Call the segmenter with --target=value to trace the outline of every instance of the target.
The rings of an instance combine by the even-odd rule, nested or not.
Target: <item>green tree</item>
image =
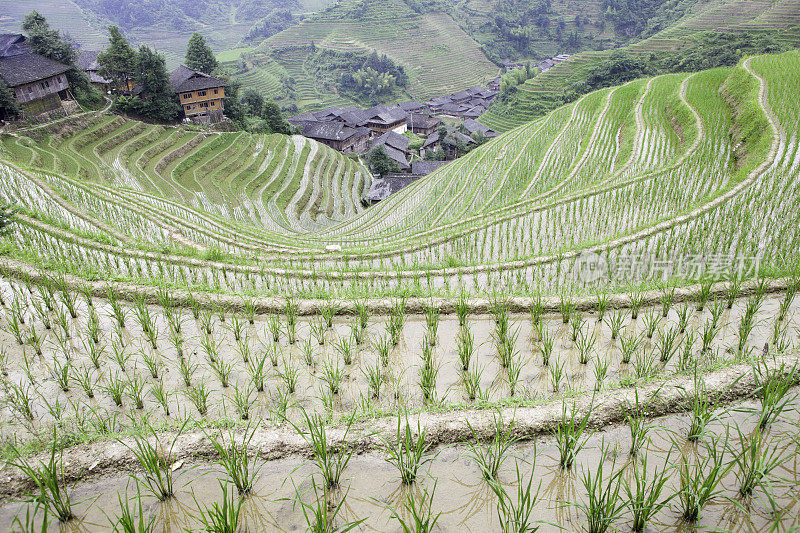
[[[0,119],[11,119],[20,115],[21,109],[15,100],[11,91],[7,85],[0,79]]]
[[[77,52],[72,42],[62,36],[57,30],[51,29],[44,16],[34,10],[27,15],[23,21],[22,28],[27,33],[27,42],[33,52],[71,67],[66,74],[70,87],[76,99],[84,106],[95,107],[103,103],[103,96],[92,86],[86,73],[76,66]]]
[[[171,121],[177,119],[181,112],[181,108],[177,102],[173,91],[170,85],[164,57],[142,44],[137,55],[135,80],[141,89],[141,94],[132,105],[134,112],[148,118],[161,121]]]
[[[187,67],[205,73],[210,74],[217,68],[218,64],[213,52],[207,44],[203,36],[196,32],[193,33],[188,42],[186,55],[185,59]]]
[[[101,67],[99,74],[105,78],[110,79],[117,90],[121,90],[126,88],[127,80],[134,78],[136,67],[136,53],[127,40],[122,34],[117,26],[110,26],[108,29],[110,34],[109,41],[109,47],[103,52],[98,55],[98,62]]]
[[[267,123],[272,132],[279,133],[287,135],[291,134],[291,127],[287,121],[285,121],[277,104],[273,100],[268,100],[263,104],[261,116]]]
[[[385,150],[383,145],[379,145],[370,152],[368,158],[368,162],[371,170],[375,173],[383,177],[389,173],[399,171],[399,167],[397,163],[389,157]]]

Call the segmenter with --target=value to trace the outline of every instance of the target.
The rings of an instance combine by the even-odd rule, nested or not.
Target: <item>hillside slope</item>
[[[788,47],[800,46],[800,0],[759,1],[739,0],[713,0],[696,4],[689,13],[676,24],[647,39],[623,48],[632,54],[646,57],[653,53],[669,50],[676,50],[692,44],[706,31],[766,33]],[[588,73],[592,68],[610,57],[614,53],[609,50],[600,52],[583,52],[519,86],[515,94],[509,96],[508,101],[495,103],[480,120],[498,131],[504,131],[538,117],[561,97],[573,84],[585,81]]]
[[[79,275],[181,286],[199,276],[220,291],[323,297],[344,293],[350,298],[398,294],[437,295],[463,290],[475,293],[582,290],[574,271],[583,253],[604,254],[612,262],[627,258],[675,265],[718,260],[751,270],[755,261],[773,275],[784,275],[799,265],[800,233],[795,214],[800,197],[800,103],[800,51],[750,58],[735,66],[688,74],[669,74],[598,91],[495,139],[364,212],[358,206],[359,168],[351,161],[303,139],[235,134],[208,136],[144,125],[112,116],[92,115],[84,124],[33,131],[3,138],[0,197],[24,207],[14,239],[19,246],[6,252],[27,262],[57,261]],[[217,250],[211,263],[194,260],[198,249]],[[694,274],[678,271],[670,275],[683,283]],[[660,273],[646,271],[638,279],[654,281]],[[609,289],[628,282],[618,277],[610,280]],[[157,270],[144,258],[157,253]]]

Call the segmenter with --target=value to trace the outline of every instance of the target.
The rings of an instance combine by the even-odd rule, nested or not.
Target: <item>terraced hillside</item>
[[[760,1],[711,1],[698,3],[690,13],[673,26],[645,40],[628,46],[623,49],[646,57],[655,52],[679,49],[690,44],[706,31],[730,32],[764,32],[789,47],[800,46],[800,3],[796,0]],[[600,62],[610,57],[613,51],[609,50],[601,52],[586,51],[572,56],[569,60],[522,84],[507,103],[494,104],[480,120],[497,131],[505,131],[540,116],[541,112],[536,104],[538,98],[557,97],[573,84],[585,81],[589,70]]]
[[[58,125],[31,133],[36,139],[20,135],[4,137],[4,159],[20,166],[5,165],[7,197],[39,211],[35,199],[52,195],[74,205],[83,231],[91,230],[92,220],[128,234],[127,224],[144,224],[137,215],[116,219],[120,205],[157,215],[146,224],[163,228],[153,235],[142,229],[134,238],[158,246],[217,247],[230,253],[231,269],[242,274],[270,271],[302,292],[353,290],[361,294],[453,290],[453,282],[478,294],[496,285],[510,291],[578,289],[568,274],[583,251],[605,252],[615,257],[648,252],[682,256],[697,254],[756,257],[776,269],[797,251],[798,230],[790,224],[797,167],[793,92],[797,83],[798,53],[759,57],[733,68],[661,76],[591,93],[541,119],[502,135],[365,212],[358,202],[367,183],[366,172],[354,162],[301,138],[251,136],[240,133],[207,135],[128,122],[115,116],[94,115],[78,133]],[[114,247],[91,260],[91,266],[125,278],[132,272],[115,264],[123,250]],[[735,216],[742,205],[769,205],[740,221]],[[67,224],[75,218],[52,202],[52,216]],[[33,227],[17,233],[19,239],[44,239]],[[276,291],[268,282],[245,278],[259,290]],[[20,185],[29,181],[49,186],[48,193]],[[174,271],[165,273],[164,282],[179,283]],[[331,243],[343,251],[319,256]],[[82,255],[82,245],[62,253]],[[101,183],[102,187],[86,187],[86,178]],[[291,250],[292,267],[286,266],[286,251]],[[179,266],[184,259],[164,260]]]
[[[387,0],[378,2],[370,1],[364,20],[357,21],[345,13],[351,3],[347,2],[316,15],[266,40],[260,47],[262,55],[274,49],[294,48],[301,53],[311,45],[342,51],[353,50],[373,50],[386,55],[405,67],[410,79],[408,91],[412,98],[424,100],[484,83],[497,72],[497,68],[482,53],[477,43],[462,30],[448,15],[441,13],[416,14],[401,0]],[[290,74],[301,88],[298,105],[306,110],[329,96],[331,92],[315,85],[316,80],[302,69],[303,57],[293,57],[283,66],[289,69],[296,65]],[[265,89],[265,96],[281,97]],[[259,53],[255,52],[253,56],[258,61]]]
[[[55,520],[93,532],[119,527],[231,531],[353,527],[384,532],[407,520],[436,521],[445,530],[484,531],[555,524],[564,530],[587,531],[592,516],[619,530],[790,531],[797,523],[800,332],[800,102],[800,51],[747,58],[737,66],[640,80],[588,94],[578,101],[500,136],[366,211],[358,208],[360,166],[302,138],[201,133],[148,125],[97,112],[2,136],[0,203],[13,202],[11,233],[0,238],[0,462],[0,527],[16,532],[38,530]]]
[[[359,162],[304,137],[296,136],[226,133],[204,134],[178,128],[149,125],[115,116],[99,114],[77,121],[64,121],[31,132],[30,136],[2,136],[4,159],[35,170],[43,180],[58,188],[65,186],[65,179],[84,189],[88,182],[102,183],[110,195],[113,187],[127,187],[127,194],[142,198],[158,197],[210,213],[217,217],[279,233],[288,233],[312,231],[350,217],[363,209],[360,200],[371,179],[370,174]]]

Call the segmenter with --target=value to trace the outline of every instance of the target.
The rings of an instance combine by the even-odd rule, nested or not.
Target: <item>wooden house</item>
[[[170,83],[177,96],[187,118],[202,117],[209,117],[212,121],[220,119],[224,110],[223,105],[226,83],[222,80],[182,65],[170,74]]]
[[[29,116],[62,109],[61,101],[68,98],[69,85],[66,74],[70,67],[32,52],[26,42],[26,38],[20,34],[0,34],[0,77],[10,89],[16,102],[20,105],[25,116]]]

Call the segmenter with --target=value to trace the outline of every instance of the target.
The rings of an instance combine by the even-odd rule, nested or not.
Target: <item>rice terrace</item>
[[[516,50],[520,63],[536,54],[502,46],[486,22],[506,1],[396,1],[429,31],[443,27],[482,59],[473,70],[454,58],[444,80],[408,66],[411,40],[387,55],[347,52],[348,18],[374,8],[374,0],[293,3],[271,36],[279,3],[250,32],[250,45],[273,58],[301,40],[305,58],[280,58],[300,70],[314,58],[360,65],[363,75],[331,74],[342,86],[315,85],[341,108],[292,107],[290,91],[277,104],[218,63],[199,32],[188,41],[187,64],[168,74],[163,57],[145,44],[131,48],[123,37],[146,29],[121,31],[93,2],[66,3],[89,24],[110,23],[111,41],[96,67],[76,67],[81,47],[58,32],[54,16],[26,15],[21,34],[0,34],[0,39],[0,312],[0,531],[236,532],[455,531],[518,533],[562,531],[791,532],[800,530],[800,54],[788,36],[758,52],[763,34],[721,66],[637,75],[588,91],[544,113],[530,108],[496,133],[457,109],[410,102],[400,84],[390,92],[345,91],[373,74],[391,86],[407,68],[412,92],[425,82],[428,99],[442,82],[456,91],[501,75],[502,88],[472,91],[466,98],[490,99],[489,124],[510,112],[514,71],[541,77],[545,67],[498,65],[493,50]],[[23,85],[22,57],[48,71],[50,83]],[[253,22],[242,14],[255,3],[200,3],[233,8],[225,31]],[[131,49],[133,75],[113,69]],[[421,107],[434,128],[424,133],[415,130]],[[546,16],[563,17],[564,6],[555,2]],[[304,42],[310,27],[327,40]],[[374,26],[365,32],[392,48]],[[346,144],[362,135],[367,150]],[[211,13],[190,23],[213,24]],[[452,13],[477,17],[469,25]],[[381,185],[392,193],[373,200]]]

